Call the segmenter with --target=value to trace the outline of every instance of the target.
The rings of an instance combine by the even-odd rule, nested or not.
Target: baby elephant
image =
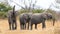
[[[29,30],[29,25],[30,15],[33,13],[24,13],[19,16],[20,24],[20,28],[22,29],[26,29],[26,23],[28,23],[28,27],[27,27]]]
[[[37,24],[43,23],[42,24],[42,28],[45,28],[46,27],[45,22],[45,20],[52,19],[53,19],[53,26],[54,24],[54,20],[52,14],[48,13],[34,13],[36,14],[32,14],[32,16],[31,16],[29,24],[30,24],[30,28],[32,31],[32,27],[34,23],[35,25],[35,29],[37,29]]]

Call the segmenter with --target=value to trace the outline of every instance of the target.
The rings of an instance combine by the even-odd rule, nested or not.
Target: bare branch
[[[29,4],[29,10],[31,10],[31,8],[32,0],[31,1]]]
[[[44,11],[47,12],[47,10],[51,8],[50,7],[54,4],[52,2],[51,5],[48,7],[49,8]]]
[[[27,6],[25,0],[24,1],[25,9],[27,9]]]
[[[33,11],[36,4],[38,2],[35,0],[35,3],[33,3]]]
[[[60,0],[54,0],[58,3],[60,3]]]
[[[15,3],[17,5],[23,9],[26,9],[24,7],[15,2],[11,0],[10,1]]]

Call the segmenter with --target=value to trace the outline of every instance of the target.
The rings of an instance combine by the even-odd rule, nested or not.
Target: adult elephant
[[[42,24],[42,28],[45,28],[46,27],[45,22],[45,20],[52,19],[53,19],[53,25],[54,27],[55,19],[52,14],[48,13],[34,13],[36,14],[32,14],[32,16],[30,18],[30,23],[29,21],[31,31],[32,29],[33,24],[35,24],[35,29],[37,29],[37,24],[43,23]]]
[[[24,13],[19,16],[20,26],[21,29],[26,29],[26,23],[28,23],[28,25],[27,29],[29,29],[29,21],[32,14],[33,13]]]
[[[8,16],[7,14],[8,19],[9,27],[10,30],[14,30],[17,29],[16,17],[16,14],[15,7],[14,5],[13,10],[8,11]]]

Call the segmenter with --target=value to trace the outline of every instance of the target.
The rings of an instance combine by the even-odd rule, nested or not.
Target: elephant
[[[19,16],[19,20],[20,20],[20,28],[23,29],[25,28],[26,29],[26,23],[28,23],[28,28],[27,29],[29,29],[29,24],[31,26],[31,29],[32,29],[32,24],[34,24],[35,23],[34,21],[39,21],[39,23],[38,22],[36,22],[36,24],[35,24],[35,29],[37,29],[37,24],[39,24],[40,23],[40,21],[42,22],[42,25],[44,25],[42,26],[43,29],[45,27],[45,20],[48,20],[48,19],[53,19],[53,27],[55,22],[55,18],[53,18],[52,14],[49,13],[35,13],[33,14],[33,13],[24,13]],[[37,20],[35,20],[36,18]],[[38,19],[40,19],[38,20]],[[39,20],[41,20],[39,21]],[[34,20],[34,21],[33,20]],[[32,23],[32,24],[31,23]]]
[[[16,30],[17,28],[16,17],[15,5],[14,4],[13,10],[8,11],[8,16],[7,14],[9,26],[10,31],[11,30]]]
[[[29,24],[30,16],[33,14],[31,13],[23,13],[19,16],[20,26],[21,29],[26,29],[26,23],[28,23],[28,25],[27,29],[29,29]]]
[[[36,14],[32,14],[30,18],[29,24],[30,26],[31,31],[32,29],[33,24],[35,24],[35,29],[37,29],[37,24],[43,23],[42,24],[42,28],[45,28],[46,27],[45,22],[46,20],[51,19],[53,20],[53,25],[54,27],[55,19],[51,13],[34,13]]]

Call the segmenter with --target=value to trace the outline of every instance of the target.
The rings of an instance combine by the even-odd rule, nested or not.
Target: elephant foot
[[[12,28],[12,30],[16,30],[16,28]]]
[[[19,29],[22,30],[24,29]]]
[[[31,28],[30,30],[32,30]]]
[[[29,26],[28,25],[27,30],[29,30]]]
[[[23,30],[23,28],[19,28],[22,30]]]
[[[13,29],[8,29],[11,30]]]
[[[23,30],[23,28],[19,28],[22,30]]]
[[[29,29],[30,28],[26,29],[29,30]]]
[[[17,29],[13,29],[11,30],[15,30]]]
[[[26,30],[26,28],[23,28],[23,30]]]
[[[41,28],[43,29],[47,28],[45,27]]]
[[[37,29],[36,27],[35,29]]]
[[[16,30],[18,28],[15,27],[14,29]]]
[[[21,30],[26,30],[23,28],[21,28]]]
[[[31,28],[30,30],[32,30]]]

